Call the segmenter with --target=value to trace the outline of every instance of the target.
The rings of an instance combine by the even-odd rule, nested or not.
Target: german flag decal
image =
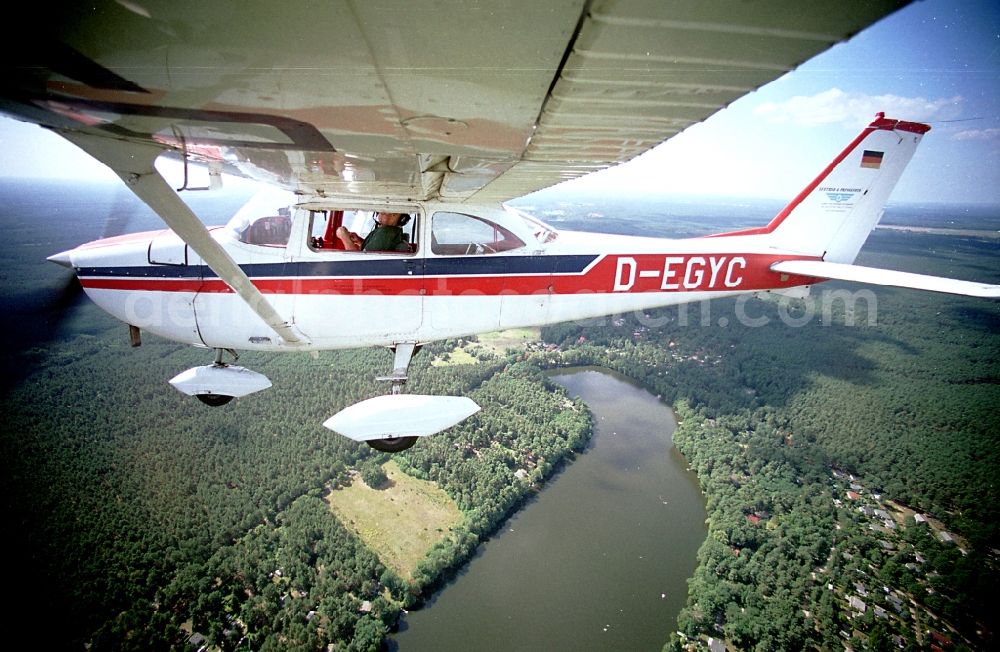
[[[861,167],[880,169],[884,153],[879,151],[864,150],[861,160]]]

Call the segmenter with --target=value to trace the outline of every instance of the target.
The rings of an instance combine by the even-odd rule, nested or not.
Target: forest
[[[385,391],[372,379],[390,367],[391,353],[378,349],[295,355],[244,354],[241,363],[267,374],[275,384],[267,392],[212,410],[173,391],[163,382],[183,368],[207,363],[206,353],[148,337],[139,349],[130,349],[125,330],[87,302],[75,304],[69,323],[53,326],[31,302],[44,294],[14,262],[7,267],[5,333],[19,345],[4,352],[0,473],[12,606],[3,614],[9,631],[49,649],[142,650],[199,648],[286,650],[379,650],[403,609],[419,608],[504,520],[587,445],[591,427],[586,407],[546,380],[544,370],[582,364],[602,365],[628,375],[674,406],[680,421],[674,442],[697,474],[706,498],[709,526],[685,607],[665,648],[704,649],[710,636],[736,649],[874,649],[989,648],[997,625],[988,590],[997,582],[999,430],[994,408],[1000,403],[1000,307],[980,300],[885,289],[854,303],[818,291],[809,300],[732,300],[545,328],[541,345],[498,355],[480,347],[464,364],[432,365],[466,342],[429,344],[414,360],[409,391],[470,395],[485,409],[472,419],[393,458],[407,474],[438,483],[464,515],[404,580],[381,562],[323,500],[355,468],[375,481],[386,456],[325,431],[321,421],[350,403]],[[996,244],[968,238],[875,232],[859,263],[998,282]],[[53,244],[32,242],[31,256],[53,249]],[[828,290],[858,290],[830,283]]]
[[[274,389],[228,410],[211,410],[149,379],[166,377],[178,365],[199,363],[198,352],[163,342],[149,342],[133,353],[116,330],[80,336],[59,351],[33,351],[35,372],[4,397],[3,484],[15,557],[26,561],[26,577],[43,578],[46,614],[58,613],[65,639],[45,642],[77,649],[86,641],[95,649],[175,649],[196,632],[223,649],[320,649],[333,642],[349,650],[376,650],[402,609],[416,606],[450,570],[462,563],[514,508],[568,456],[585,445],[591,427],[585,406],[566,409],[568,398],[533,366],[494,359],[473,364],[431,367],[435,352],[454,349],[455,341],[428,346],[411,368],[411,391],[471,395],[485,409],[464,424],[396,459],[412,475],[434,480],[452,496],[464,513],[464,524],[433,548],[408,582],[395,575],[331,514],[322,497],[353,468],[370,468],[389,458],[321,428],[324,417],[379,390],[372,378],[392,361],[388,350],[348,351],[317,356],[257,356],[252,365],[276,381]],[[530,484],[514,476],[515,468],[531,468]],[[20,622],[37,622],[43,613],[26,612]]]
[[[824,289],[832,293],[848,288],[831,284],[806,301],[766,299],[744,305],[731,301],[621,317],[582,327],[567,324],[543,330],[543,337],[563,349],[549,364],[600,364],[631,376],[675,406],[680,424],[673,440],[697,474],[707,500],[709,530],[678,626],[684,636],[668,642],[667,649],[704,649],[709,636],[724,640],[735,649],[927,649],[938,634],[956,649],[984,649],[991,644],[997,621],[988,596],[998,580],[998,486],[1000,426],[994,411],[1000,403],[1000,310],[995,303],[913,291],[879,289],[876,303],[833,301],[823,318]],[[948,237],[875,234],[861,263],[997,280],[996,250],[992,243]],[[917,527],[913,514],[930,515],[943,525],[938,529]],[[863,592],[868,603],[862,612],[850,602]],[[755,325],[744,325],[737,317],[744,308]],[[901,613],[891,607],[898,600],[908,607]],[[875,512],[890,513],[888,519],[872,518]]]

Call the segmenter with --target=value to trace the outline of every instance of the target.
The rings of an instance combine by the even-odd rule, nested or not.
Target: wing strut
[[[225,250],[212,238],[207,228],[181,199],[155,168],[154,161],[163,150],[154,146],[65,131],[61,135],[110,168],[121,177],[130,190],[151,208],[186,244],[190,246],[223,281],[240,296],[255,313],[289,345],[308,345],[307,339],[286,320],[282,318]]]

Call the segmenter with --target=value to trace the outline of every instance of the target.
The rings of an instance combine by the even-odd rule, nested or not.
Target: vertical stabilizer
[[[774,247],[820,257],[829,262],[852,263],[870,233],[880,218],[887,200],[923,135],[930,129],[928,125],[885,118],[881,112],[874,121],[832,161],[830,165],[760,232],[769,234]]]

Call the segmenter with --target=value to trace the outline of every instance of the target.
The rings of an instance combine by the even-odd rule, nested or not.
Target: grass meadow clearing
[[[389,461],[383,467],[389,480],[380,488],[374,489],[366,485],[357,473],[352,474],[353,482],[351,486],[331,491],[327,498],[330,508],[343,523],[357,534],[379,557],[381,561],[402,577],[410,579],[415,566],[425,555],[432,545],[445,536],[462,520],[462,515],[452,499],[433,482],[417,479],[403,473],[394,461]]]

